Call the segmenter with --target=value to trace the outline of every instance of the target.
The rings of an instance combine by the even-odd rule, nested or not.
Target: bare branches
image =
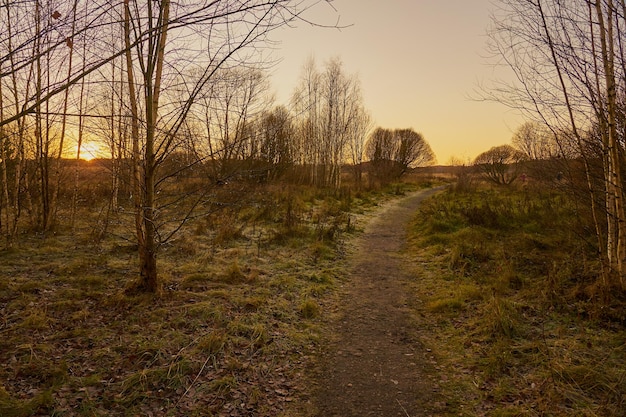
[[[269,108],[265,80],[258,69],[264,64],[265,54],[260,53],[273,30],[299,22],[308,22],[308,12],[317,5],[331,4],[320,0],[188,0],[182,2],[125,0],[75,0],[71,2],[56,0],[0,0],[0,24],[4,29],[0,34],[0,136],[2,143],[10,134],[21,157],[28,154],[26,137],[35,137],[31,152],[43,161],[38,173],[43,191],[49,184],[48,154],[60,160],[65,154],[66,138],[77,132],[79,145],[87,128],[102,135],[118,162],[125,157],[132,161],[131,189],[134,202],[136,238],[140,249],[140,289],[157,291],[156,254],[163,240],[173,235],[193,215],[190,211],[166,218],[162,209],[176,206],[183,198],[163,192],[184,169],[203,165],[211,155],[225,160],[257,158],[263,149],[273,161],[286,161],[293,157],[283,144],[285,134],[291,127],[281,123],[279,111],[271,123],[261,123],[261,114]],[[333,106],[333,135],[345,139],[347,126],[338,125],[352,117],[348,110],[340,115],[341,102]],[[201,115],[209,115],[207,135],[208,151],[193,134],[202,120]],[[168,167],[179,151],[185,152],[185,166]],[[251,143],[263,134],[275,136],[259,145]],[[335,148],[335,168],[341,163],[343,155]],[[3,179],[3,194],[11,191]],[[200,200],[187,205],[194,211]],[[61,186],[57,172],[54,181]],[[221,143],[214,140],[221,135]]]
[[[305,181],[315,185],[339,187],[341,179],[340,168],[346,158],[349,144],[357,145],[365,140],[366,133],[368,120],[364,116],[363,102],[359,83],[357,77],[344,75],[341,61],[335,58],[326,63],[324,72],[319,72],[313,59],[306,63],[303,69],[300,84],[296,89],[292,100],[296,115],[298,162],[308,168]]]
[[[524,154],[509,145],[501,145],[493,148],[477,156],[473,163],[488,180],[500,185],[507,185],[515,181],[519,174],[520,168],[519,163],[524,160]]]
[[[373,179],[377,179],[384,183],[398,178],[405,174],[409,169],[421,166],[428,166],[435,162],[435,156],[429,144],[427,143],[422,134],[418,133],[411,129],[402,129],[390,130],[381,128],[377,128],[370,136],[366,145],[365,154],[371,165],[370,174]]]
[[[558,144],[561,137],[571,137],[578,146],[576,155],[583,161],[594,221],[604,268],[605,286],[609,286],[616,282],[623,288],[626,281],[626,210],[624,202],[623,169],[625,135],[625,119],[626,63],[622,47],[625,39],[624,24],[625,2],[577,0],[565,2],[554,0],[500,0],[502,7],[491,32],[492,52],[511,68],[517,79],[517,83],[486,93],[489,97],[520,109],[549,128]],[[595,179],[593,166],[599,164],[604,177],[600,182]],[[573,156],[562,154],[566,158]]]

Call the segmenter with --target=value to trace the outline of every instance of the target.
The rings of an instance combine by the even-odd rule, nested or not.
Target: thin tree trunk
[[[133,198],[135,218],[135,229],[139,253],[140,271],[144,270],[145,244],[146,239],[143,218],[143,206],[141,174],[141,160],[139,138],[139,116],[135,83],[130,36],[130,11],[129,2],[125,0],[124,7],[124,33],[126,64],[126,68],[128,83],[128,90],[131,112],[131,130],[132,150],[133,172]]]
[[[612,251],[612,240],[610,231],[607,231],[606,242],[603,242],[600,222],[597,216],[597,206],[595,202],[595,196],[591,168],[585,156],[585,151],[573,110],[573,106],[570,100],[570,95],[564,79],[563,71],[557,57],[557,52],[548,27],[543,7],[542,2],[538,0],[537,5],[541,20],[541,27],[544,32],[554,66],[558,76],[559,81],[565,102],[571,128],[574,136],[581,150],[583,157],[588,190],[590,195],[591,206],[591,210],[593,214],[594,224],[599,245],[600,257],[603,266],[602,271],[603,280],[607,280],[610,273],[611,266],[609,260],[609,252]],[[602,256],[604,248],[607,252]],[[589,12],[591,18],[591,9]]]
[[[67,113],[69,97],[69,88],[64,91],[63,110],[61,124],[61,130],[58,150],[56,160],[53,161],[54,173],[54,179],[57,180],[50,199],[50,210],[51,216],[55,217],[59,191],[61,187],[63,148],[64,150],[67,122]],[[78,4],[78,0],[74,0],[72,11],[72,19],[71,36],[67,39],[66,44],[69,49],[69,53],[67,69],[67,79],[71,79],[74,50],[73,45],[73,39],[76,27],[76,16]],[[73,210],[71,216],[72,226],[73,228]],[[81,88],[81,102],[82,100],[82,86]],[[71,209],[74,210],[74,204]],[[84,86],[84,81],[81,85]],[[83,71],[85,69],[83,65]]]
[[[145,118],[146,133],[143,157],[143,178],[140,177],[140,166],[138,120],[138,109],[136,103],[132,103],[136,98],[134,91],[134,81],[130,48],[130,9],[127,1],[125,5],[125,40],[128,50],[126,54],[129,83],[129,93],[131,97],[131,108],[133,115],[133,151],[135,162],[135,193],[136,227],[140,267],[140,275],[137,290],[151,292],[158,292],[159,286],[157,271],[157,240],[155,198],[156,168],[156,133],[161,83],[168,26],[170,4],[169,0],[163,0],[158,9],[158,19],[154,23],[153,4],[148,2],[148,29],[150,34],[148,40],[148,53],[142,69],[144,81],[145,101]]]
[[[11,241],[9,232],[10,217],[9,219],[10,208],[10,202],[8,188],[7,159],[7,155],[6,151],[8,143],[8,139],[4,133],[4,127],[0,125],[0,158],[2,165],[2,195],[3,197],[0,201],[0,233],[2,233],[3,228],[6,228],[6,232],[5,237],[6,237],[7,247],[11,247]],[[2,81],[0,79],[0,120],[4,119],[3,85]],[[2,69],[2,65],[0,63],[0,73]],[[4,206],[4,212],[3,213],[3,205]]]
[[[140,272],[141,288],[149,292],[157,292],[159,288],[157,269],[157,254],[155,196],[156,162],[155,148],[156,142],[156,130],[158,119],[158,110],[165,49],[168,26],[170,1],[164,0],[160,5],[158,24],[159,28],[155,46],[157,51],[154,57],[152,48],[148,56],[148,62],[145,80],[146,84],[146,136],[144,170],[144,198],[143,219],[145,235],[144,246],[139,248],[141,261]],[[152,76],[154,69],[154,84]]]
[[[80,174],[79,164],[80,160],[82,143],[84,132],[84,119],[83,114],[85,90],[85,85],[86,81],[84,77],[81,81],[78,114],[79,112],[78,134],[76,154],[76,163],[74,173],[74,183],[71,206],[71,226],[74,230],[77,209],[78,189]],[[82,54],[83,58],[86,54],[86,42],[83,42]],[[87,60],[83,59],[82,71],[85,71],[86,61]]]
[[[15,130],[15,156],[14,179],[10,191],[7,190],[10,199],[12,193],[11,216],[10,224],[7,224],[8,241],[9,247],[13,244],[16,236],[22,207],[20,193],[23,185],[28,183],[28,179],[22,174],[27,172],[26,167],[25,145],[24,142],[26,121],[24,117],[15,122],[17,126]],[[30,84],[34,69],[34,62],[30,63],[29,77],[26,84],[22,89],[18,89],[17,74],[14,70],[16,66],[14,54],[10,54],[9,59],[11,71],[11,89],[13,93],[13,97],[14,110],[16,114],[20,112],[19,92],[27,96],[30,95]],[[15,18],[10,12],[10,3],[5,0],[4,5],[6,9],[7,18],[8,46],[9,51],[13,51],[13,28],[12,23]],[[25,192],[27,199],[27,206],[30,207],[32,213],[32,204],[30,201],[30,194]]]
[[[44,182],[43,149],[42,115],[41,104],[38,104],[35,109],[35,130],[34,134],[36,143],[35,159],[36,169],[36,179],[39,190],[39,199],[40,204],[37,205],[36,212],[31,213],[35,217],[31,219],[37,227],[44,228],[46,223],[45,218],[46,207],[45,202],[45,195],[46,191]],[[35,69],[35,93],[37,102],[41,102],[42,90],[41,36],[37,36],[35,43],[36,52]],[[35,10],[36,26],[36,31],[39,35],[41,31],[40,22],[41,18],[40,3],[36,2]],[[39,213],[43,209],[43,213]]]
[[[624,277],[626,273],[626,218],[624,207],[619,148],[617,129],[617,95],[614,62],[615,55],[614,46],[613,19],[614,4],[612,0],[608,0],[606,4],[606,11],[607,15],[605,23],[601,2],[596,2],[596,6],[602,49],[602,55],[607,93],[608,127],[608,145],[607,149],[608,161],[607,181],[610,187],[607,191],[610,198],[610,203],[607,214],[611,217],[610,222],[615,225],[615,242],[613,266],[620,286],[624,287]]]

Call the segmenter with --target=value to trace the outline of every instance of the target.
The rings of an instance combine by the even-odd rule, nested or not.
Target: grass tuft
[[[240,283],[246,280],[246,276],[240,267],[237,261],[233,261],[227,268],[221,280],[226,283],[233,284]]]
[[[224,333],[220,332],[213,332],[200,338],[196,346],[198,350],[205,354],[212,355],[216,355],[221,352],[224,348],[226,343],[226,337]]]
[[[308,299],[301,303],[299,310],[303,318],[308,319],[314,319],[320,315],[320,307],[314,300]]]
[[[520,317],[514,305],[510,300],[494,295],[491,299],[485,306],[482,325],[488,335],[496,338],[503,337],[512,338],[520,336],[522,332]]]
[[[10,395],[2,385],[0,385],[0,414],[4,417],[27,417],[35,415],[46,415],[51,411],[54,404],[54,400],[50,391],[46,390],[35,394],[31,399],[17,399]]]

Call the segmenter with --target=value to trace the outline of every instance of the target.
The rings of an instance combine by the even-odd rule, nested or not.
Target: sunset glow
[[[96,158],[99,158],[103,156],[103,151],[99,144],[94,142],[86,142],[81,145],[80,152],[80,159],[87,161],[90,161]]]
[[[453,156],[463,160],[472,159],[493,146],[509,143],[513,133],[522,122],[520,116],[501,104],[476,100],[476,90],[482,85],[511,76],[502,68],[494,68],[486,57],[487,32],[494,6],[490,0],[456,0],[449,2],[430,0],[398,0],[388,7],[371,0],[337,0],[312,10],[308,20],[331,26],[337,23],[346,26],[340,30],[326,29],[305,24],[273,33],[273,37],[282,43],[276,54],[281,60],[273,72],[273,84],[280,102],[287,104],[300,77],[303,64],[312,55],[321,66],[333,57],[339,57],[343,62],[346,73],[359,75],[366,107],[371,113],[376,125],[386,128],[411,128],[423,134],[435,153],[439,163],[445,163]]]

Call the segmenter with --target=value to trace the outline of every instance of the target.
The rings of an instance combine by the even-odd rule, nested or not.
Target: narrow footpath
[[[432,400],[432,382],[426,375],[429,366],[424,359],[428,354],[420,343],[417,329],[410,319],[408,294],[403,283],[410,279],[402,265],[403,260],[400,253],[406,241],[406,232],[408,224],[421,202],[441,189],[437,188],[417,192],[391,204],[379,213],[368,223],[362,236],[358,239],[354,253],[350,257],[351,274],[342,289],[340,318],[334,329],[336,337],[321,365],[316,402],[319,417],[409,416],[414,417],[431,415],[423,407]]]

